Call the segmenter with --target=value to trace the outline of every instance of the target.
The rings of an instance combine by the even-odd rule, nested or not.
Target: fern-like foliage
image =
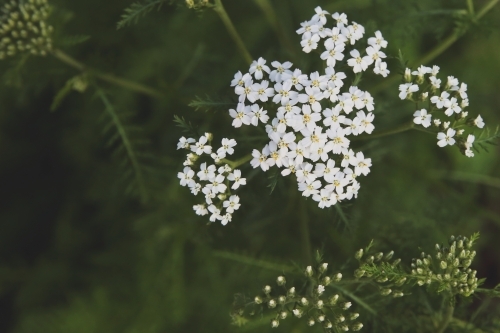
[[[488,152],[487,145],[497,145],[495,141],[496,140],[500,138],[500,126],[497,126],[495,130],[490,130],[489,128],[485,128],[478,136],[474,143],[475,150],[476,149],[479,153],[478,147],[482,148],[484,151]]]
[[[150,192],[148,188],[147,175],[151,170],[146,164],[146,160],[151,159],[147,151],[148,140],[142,137],[142,129],[136,125],[127,124],[128,115],[120,112],[115,108],[104,91],[98,88],[96,94],[105,106],[105,110],[103,134],[108,137],[106,142],[106,146],[113,149],[113,153],[114,157],[120,160],[120,165],[124,180],[128,183],[124,192],[131,194],[138,194],[142,202],[147,202],[150,198]]]
[[[194,108],[196,110],[194,111],[202,110],[207,112],[213,110],[226,110],[231,107],[235,107],[236,103],[231,101],[225,100],[227,101],[216,101],[211,98],[212,97],[207,96],[203,99],[197,96],[196,96],[194,100],[193,100],[188,104],[189,106]]]
[[[143,1],[134,3],[124,10],[124,14],[122,14],[121,19],[117,24],[117,29],[120,29],[130,25],[135,24],[142,18],[156,8],[158,10],[160,9],[163,3],[168,0],[145,0]]]
[[[198,131],[197,128],[192,125],[190,121],[185,120],[184,117],[180,117],[176,115],[174,115],[174,122],[176,123],[177,127],[180,127],[184,133],[186,133],[190,136],[195,138],[199,138],[200,136]]]

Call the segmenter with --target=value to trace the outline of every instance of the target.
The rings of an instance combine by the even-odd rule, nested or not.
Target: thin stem
[[[252,159],[252,155],[250,154],[247,155],[235,161],[227,160],[229,159],[222,159],[221,161],[222,163],[226,163],[233,169],[234,169],[246,163]]]
[[[420,64],[424,65],[428,63],[436,58],[449,48],[462,35],[462,31],[457,29],[440,44],[426,54],[415,62],[415,64]],[[390,86],[400,79],[400,76],[394,75],[374,87],[370,90],[373,94],[383,90]],[[476,22],[492,9],[500,0],[491,0],[471,19]]]
[[[445,331],[453,317],[454,309],[454,304],[452,299],[446,298],[445,298],[444,302],[446,303],[445,308],[442,314],[441,322],[439,324],[437,328],[436,333],[442,333]]]
[[[474,5],[473,0],[466,0],[467,2],[468,9],[469,13],[473,18],[475,14],[474,13]]]
[[[378,138],[388,136],[399,133],[407,131],[413,129],[415,129],[414,124],[413,122],[405,124],[393,128],[382,131],[377,132],[373,134],[367,135],[362,135],[354,137],[350,140],[362,140]]]
[[[300,225],[301,241],[304,259],[306,265],[312,265],[313,262],[312,257],[312,251],[310,239],[309,220],[307,214],[307,208],[304,200],[300,200],[300,214],[299,221]]]
[[[242,40],[240,36],[235,28],[222,3],[221,0],[215,0],[215,5],[214,9],[217,13],[221,19],[227,30],[233,39],[236,43],[242,55],[247,63],[250,64],[252,63],[253,59]]]
[[[123,88],[141,93],[157,98],[162,98],[166,96],[163,93],[157,90],[133,81],[127,80],[108,73],[102,73],[85,65],[62,51],[63,50],[55,49],[51,52],[53,56],[64,63],[80,71],[89,73],[98,78],[104,81],[123,87]]]

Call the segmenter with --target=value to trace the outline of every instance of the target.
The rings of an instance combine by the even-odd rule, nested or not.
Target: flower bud
[[[350,302],[345,302],[341,304],[340,303],[340,307],[344,310],[345,310],[349,309],[352,305],[352,303]]]
[[[329,276],[325,276],[322,281],[322,283],[326,286],[328,286],[331,282],[331,278]]]
[[[314,325],[316,321],[312,318],[309,318],[308,323],[309,326],[313,326]]]
[[[322,263],[319,268],[319,272],[322,273],[323,273],[327,270],[328,264],[329,263]]]
[[[387,289],[382,289],[380,293],[381,293],[382,296],[386,296],[390,294],[393,291],[389,288],[385,288]]]
[[[293,309],[292,311],[295,317],[296,316],[298,318],[300,318],[302,316],[303,312],[301,309]]]
[[[333,296],[329,299],[329,304],[331,305],[335,305],[337,302],[339,298],[339,295],[337,294]]]
[[[261,304],[263,301],[261,297],[260,296],[256,296],[254,299],[254,302],[257,304]]]
[[[356,323],[352,325],[351,328],[354,331],[359,331],[363,326],[363,324],[361,323]]]
[[[321,300],[318,300],[316,303],[316,308],[321,309],[323,308],[324,304],[325,303]]]
[[[271,321],[271,327],[274,328],[278,327],[279,325],[279,321],[275,319]]]
[[[356,278],[360,278],[365,275],[365,271],[361,269],[356,269],[354,273],[354,275]]]
[[[284,311],[280,312],[280,319],[286,319],[286,318],[288,314],[288,313],[287,311]]]
[[[325,320],[325,316],[324,314],[320,314],[317,318],[318,323],[319,322],[323,322]]]
[[[445,261],[441,261],[440,264],[440,268],[444,270],[445,269],[447,268],[447,263]]]
[[[328,329],[332,328],[333,325],[332,324],[328,319],[324,324],[324,328]]]
[[[307,306],[309,303],[308,299],[304,297],[302,297],[300,301],[300,302],[303,306]]]
[[[268,302],[268,307],[271,308],[275,308],[277,304],[275,300],[274,299],[270,299]]]
[[[290,297],[294,297],[295,295],[295,287],[293,287],[289,289],[288,292],[287,296]]]
[[[404,293],[400,291],[394,291],[392,294],[392,295],[394,298],[398,298],[404,296]]]
[[[342,274],[340,273],[335,274],[333,277],[333,279],[335,282],[339,282],[342,278]]]
[[[278,303],[281,304],[285,304],[286,302],[286,297],[282,295],[278,297]]]
[[[270,294],[271,290],[271,287],[268,285],[267,285],[263,287],[263,291],[266,295]]]
[[[313,274],[312,266],[307,266],[305,272],[305,274],[307,277],[311,277]]]
[[[391,259],[392,259],[393,255],[394,255],[394,251],[390,251],[390,252],[386,254],[385,259],[387,261]]]
[[[405,69],[404,79],[406,83],[408,83],[412,81],[411,72],[412,71],[408,68]]]
[[[277,284],[280,286],[282,286],[286,284],[286,280],[284,276],[278,276],[277,279]]]
[[[373,257],[375,257],[375,261],[378,261],[382,259],[383,255],[383,254],[384,253],[380,252],[378,253]]]
[[[354,320],[358,318],[359,317],[359,313],[352,313],[349,317],[350,320]]]
[[[358,250],[355,254],[355,258],[358,260],[360,260],[362,258],[363,254],[363,249]]]

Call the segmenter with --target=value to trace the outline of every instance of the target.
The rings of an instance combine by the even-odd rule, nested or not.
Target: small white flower
[[[239,205],[239,198],[237,195],[233,195],[231,196],[230,196],[229,200],[223,202],[223,207],[226,208],[226,212],[231,214],[236,210],[238,210],[241,205],[240,203]]]
[[[235,93],[240,96],[239,97],[239,102],[242,103],[247,99],[252,103],[255,102],[258,97],[258,93],[257,92],[253,90],[254,86],[253,82],[250,78],[249,80],[245,81],[243,85],[239,87],[239,85],[235,87]]]
[[[298,90],[302,90],[304,86],[308,85],[308,77],[306,74],[302,74],[301,70],[300,69],[296,69],[292,72],[288,70],[285,70],[281,76],[282,81],[286,81],[290,80],[291,81],[293,86]]]
[[[302,49],[305,53],[309,53],[314,49],[316,49],[318,45],[318,41],[320,40],[320,36],[317,34],[315,34],[308,37],[307,37],[301,41],[301,46],[304,48]]]
[[[337,27],[341,27],[349,25],[348,24],[348,22],[347,17],[345,13],[342,13],[340,14],[336,12],[337,13],[332,14],[332,18],[337,22]]]
[[[450,93],[449,95],[446,91],[443,91],[440,96],[432,96],[431,99],[431,103],[434,103],[438,109],[440,109],[448,103],[448,97],[450,97]]]
[[[438,144],[439,147],[443,147],[447,145],[451,145],[455,144],[455,139],[453,139],[454,136],[456,132],[454,129],[450,128],[449,127],[446,133],[446,134],[442,132],[438,133],[437,138],[439,140],[437,144]]]
[[[283,63],[279,63],[278,61],[273,61],[271,64],[275,69],[272,70],[270,74],[270,80],[274,82],[281,82],[285,80],[285,74],[289,75],[292,73],[290,69],[292,65],[292,63],[288,61]]]
[[[348,65],[352,67],[353,67],[353,72],[356,73],[363,71],[365,71],[370,63],[369,62],[370,57],[361,57],[361,56],[358,50],[355,49],[350,52],[350,55],[353,57],[347,61]]]
[[[181,149],[181,148],[185,149],[189,149],[190,148],[190,144],[195,142],[196,140],[192,138],[188,138],[186,139],[185,137],[181,137],[177,145],[177,149]]]
[[[205,205],[203,204],[193,205],[193,209],[197,215],[203,216],[208,214],[208,211]]]
[[[219,209],[214,205],[212,204],[208,206],[208,211],[213,214],[210,217],[210,222],[214,222],[217,220],[221,220],[222,218],[222,216],[220,214],[220,209]]]
[[[376,45],[382,48],[386,48],[388,44],[388,43],[383,37],[380,31],[376,31],[375,33],[375,37],[370,37],[368,40],[368,44],[374,46]]]
[[[485,124],[481,116],[479,114],[476,119],[475,119],[473,123],[475,123],[473,124],[479,128],[483,128]]]
[[[453,97],[454,98],[452,98],[446,102],[445,107],[447,108],[444,113],[446,114],[444,115],[450,116],[454,114],[452,113],[460,113],[462,109],[460,107],[457,102],[457,99]]]
[[[249,125],[250,123],[249,107],[247,107],[242,103],[238,103],[236,110],[232,109],[229,110],[229,112],[230,116],[234,118],[233,123],[232,121],[232,126],[236,128],[241,127],[242,124]]]
[[[433,88],[438,89],[439,89],[441,84],[441,80],[437,78],[434,76],[430,76],[429,79]]]
[[[195,180],[194,182],[193,178],[195,174],[193,170],[189,167],[185,167],[183,171],[184,172],[178,172],[178,175],[177,175],[180,180],[180,185],[183,186],[188,186],[191,184],[195,183]]]
[[[211,165],[207,167],[207,162],[206,164],[205,162],[200,165],[200,170],[197,174],[198,178],[202,181],[211,181],[214,177],[215,179],[215,173],[216,169],[215,165]]]
[[[261,80],[263,76],[263,71],[269,74],[270,73],[270,69],[266,64],[265,66],[266,60],[261,57],[256,61],[253,61],[250,67],[249,72],[250,74],[254,74],[254,76],[257,80]]]
[[[227,179],[234,182],[234,184],[230,187],[235,190],[236,189],[240,187],[238,186],[246,185],[246,178],[241,178],[241,171],[237,169],[235,169],[234,171],[227,176]]]
[[[212,147],[208,145],[207,144],[208,139],[207,136],[203,135],[205,136],[201,136],[199,140],[194,144],[196,145],[191,145],[191,150],[196,154],[199,156],[203,154],[203,153],[207,154],[211,154],[212,150]]]
[[[399,97],[402,100],[406,99],[408,95],[419,90],[418,85],[410,83],[405,83],[407,84],[401,84],[399,87],[400,92]]]
[[[254,83],[252,87],[253,90],[256,91],[257,95],[257,99],[263,102],[264,102],[268,101],[269,97],[273,97],[275,93],[274,94],[274,89],[268,87],[270,81],[264,80],[259,84],[260,83]]]
[[[265,110],[257,104],[253,104],[250,108],[251,112],[248,113],[248,117],[249,116],[251,120],[250,121],[252,125],[257,126],[259,120],[263,123],[267,123],[269,119],[269,116],[267,115],[267,111]]]
[[[225,157],[225,154],[231,155],[234,153],[234,149],[233,147],[237,144],[235,140],[233,139],[222,138],[222,146],[217,150],[217,154],[220,156],[224,155]]]
[[[267,159],[267,157],[269,154],[269,149],[267,145],[264,148],[262,154],[259,150],[254,149],[252,153],[253,158],[250,162],[253,168],[256,168],[260,166],[263,171],[267,171],[269,169],[269,165],[266,163]]]
[[[345,49],[344,44],[335,44],[337,45],[329,46],[331,47],[326,46],[326,51],[323,52],[320,56],[321,59],[326,60],[327,66],[335,67],[336,61],[342,61],[344,57],[344,53],[343,55],[344,49]]]
[[[431,124],[431,120],[432,116],[429,114],[428,114],[426,109],[420,109],[422,110],[418,110],[412,115],[415,117],[413,121],[414,121],[415,124],[420,124],[424,127],[426,128],[430,126]]]
[[[319,6],[318,5],[315,9],[316,14],[312,17],[312,20],[320,21],[322,25],[326,24],[327,20],[325,15],[326,15],[330,14],[325,10],[321,10],[323,9]]]
[[[243,86],[245,81],[251,80],[251,77],[249,73],[247,73],[243,75],[242,74],[239,70],[234,76],[234,78],[231,82],[231,85],[229,86]]]
[[[372,164],[370,158],[364,158],[364,154],[362,152],[358,152],[356,155],[357,166],[356,164],[355,169],[355,174],[358,175],[358,176],[362,174],[366,176],[370,171],[370,168]]]
[[[370,112],[369,112],[366,116],[364,111],[358,111],[356,114],[358,119],[360,120],[361,129],[360,134],[363,130],[364,131],[370,135],[373,131],[375,127],[372,123],[374,119],[374,114]]]
[[[324,294],[322,293],[325,291],[325,287],[322,285],[318,285],[317,290],[318,295]]]
[[[386,77],[390,72],[387,68],[387,63],[382,61],[379,58],[375,63],[374,70],[373,70],[375,74],[382,75],[380,76]]]

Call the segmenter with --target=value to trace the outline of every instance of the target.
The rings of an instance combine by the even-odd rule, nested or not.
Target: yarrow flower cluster
[[[323,73],[315,72],[307,74],[296,68],[292,68],[292,63],[273,61],[270,68],[264,59],[260,58],[252,63],[248,73],[243,74],[238,71],[231,83],[239,100],[237,107],[228,111],[233,119],[232,125],[237,128],[246,125],[254,125],[265,124],[265,129],[270,140],[262,150],[253,149],[251,164],[254,168],[260,167],[264,172],[274,165],[282,169],[281,175],[295,174],[302,195],[317,201],[320,208],[329,207],[345,199],[351,199],[357,196],[360,185],[357,180],[357,176],[366,175],[370,172],[371,159],[365,157],[362,152],[355,153],[350,147],[349,135],[370,134],[374,130],[373,119],[374,101],[370,93],[353,86],[344,89],[345,73],[336,71],[335,66],[343,60],[345,50],[363,37],[365,28],[354,22],[349,25],[345,14],[332,14],[337,26],[330,28],[325,27],[329,13],[317,6],[316,13],[311,20],[303,23],[297,33],[302,35],[302,45],[307,53],[318,47],[318,43],[323,39],[326,51],[321,54],[321,58],[326,61],[327,66]],[[363,71],[373,64],[375,73],[385,76],[389,73],[386,64],[381,60],[387,56],[380,50],[388,45],[378,30],[375,37],[369,38],[364,57],[355,48],[350,51],[352,59],[347,60],[347,64],[352,67],[354,74]],[[264,104],[273,110],[266,110]]]
[[[352,331],[359,331],[364,325],[358,321],[359,314],[355,312],[349,312],[352,305],[351,301],[346,301],[343,296],[332,292],[328,287],[330,284],[339,282],[342,278],[342,274],[338,273],[330,275],[327,271],[328,263],[321,263],[315,269],[311,266],[307,266],[304,272],[305,276],[312,285],[312,292],[305,294],[300,294],[294,286],[287,286],[287,282],[285,276],[278,276],[276,280],[277,287],[272,287],[266,284],[262,289],[262,293],[254,297],[253,302],[248,302],[244,299],[244,308],[240,309],[238,316],[243,316],[246,309],[251,315],[260,314],[266,311],[270,311],[275,312],[275,317],[270,321],[273,328],[279,327],[280,321],[290,317],[302,318],[306,319],[309,326],[321,325],[325,332]]]
[[[438,128],[439,132],[437,136],[439,147],[444,147],[448,145],[457,145],[462,153],[468,157],[473,157],[474,153],[472,150],[475,138],[473,134],[465,133],[465,126],[472,128],[476,127],[481,129],[485,125],[481,116],[474,117],[470,117],[465,109],[469,104],[467,93],[467,84],[461,83],[454,76],[448,76],[446,82],[442,82],[437,76],[439,70],[439,66],[427,67],[422,65],[415,72],[407,68],[404,75],[405,83],[399,86],[399,96],[402,100],[406,99],[419,103],[427,103],[426,108],[419,109],[414,112],[414,123],[427,128],[433,125]]]
[[[34,55],[46,55],[52,48],[52,40],[51,35],[53,31],[53,27],[47,24],[46,21],[50,13],[50,7],[46,0],[11,0],[4,4],[0,13],[0,60],[4,59],[8,56],[13,56],[20,53],[28,52]]]
[[[178,177],[181,185],[189,187],[193,195],[203,194],[205,198],[205,203],[194,205],[193,208],[197,215],[203,216],[210,214],[210,221],[214,222],[218,220],[224,225],[232,220],[232,214],[240,208],[239,197],[232,194],[231,190],[236,190],[241,186],[246,184],[246,179],[242,177],[240,170],[231,168],[228,164],[222,164],[222,160],[228,155],[234,154],[235,139],[222,138],[222,145],[215,153],[212,149],[211,143],[212,137],[212,133],[206,133],[198,139],[181,137],[176,149],[185,149],[190,151],[184,163],[184,170],[178,173]]]

